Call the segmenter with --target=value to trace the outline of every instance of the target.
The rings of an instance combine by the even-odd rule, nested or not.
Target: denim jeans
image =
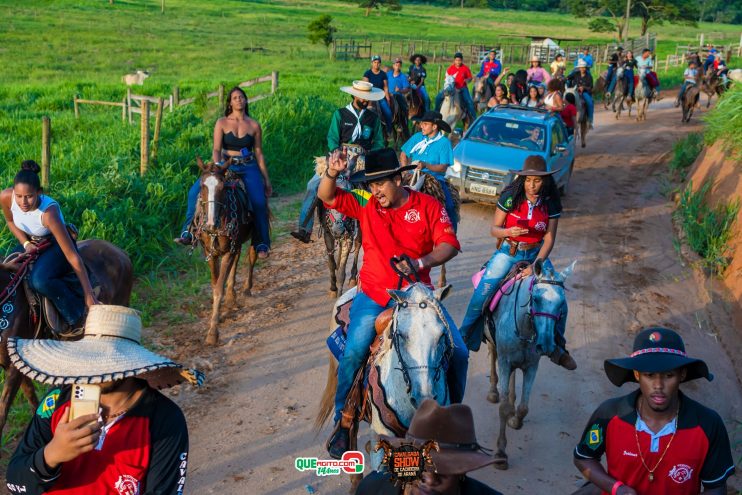
[[[338,364],[338,380],[335,398],[335,423],[339,420],[348,394],[350,390],[357,371],[365,364],[369,354],[369,348],[376,335],[375,326],[375,321],[378,315],[388,308],[393,307],[395,302],[391,301],[385,307],[378,304],[359,290],[351,307],[349,316],[350,320],[344,353]],[[445,314],[453,333],[454,350],[449,367],[447,380],[451,399],[451,403],[460,403],[464,396],[468,366],[468,352],[462,338],[450,316]]]
[[[594,107],[594,103],[592,97],[592,95],[586,92],[582,92],[582,96],[586,104],[587,110],[588,119],[591,124],[593,121]]]
[[[460,332],[467,344],[468,348],[475,351],[479,349],[483,333],[485,320],[483,313],[486,304],[490,301],[502,279],[506,276],[515,264],[520,261],[534,262],[540,250],[540,246],[524,251],[517,251],[513,257],[509,253],[510,249],[508,244],[504,242],[499,250],[495,252],[485,266],[485,271],[478,285],[474,290],[468,305],[463,322],[460,328]],[[557,329],[560,333],[562,342],[566,325],[566,304],[563,310],[564,315],[557,325]],[[544,267],[554,270],[549,259],[544,262]]]
[[[386,98],[382,98],[379,102],[379,106],[388,130],[388,132],[391,132],[392,126],[392,113],[388,102]]]
[[[608,82],[608,87],[607,91],[612,92],[612,88],[615,86],[615,82],[613,77],[615,69],[614,65],[609,65],[607,69],[606,80],[607,84]]]
[[[83,315],[85,309],[84,294],[79,281],[61,249],[55,240],[52,240],[52,245],[40,254],[33,266],[28,280],[31,288],[51,301],[59,312],[62,318],[70,325],[77,323]],[[23,248],[19,246],[16,250],[23,252]]]
[[[455,233],[457,230],[459,220],[456,212],[455,207],[452,196],[450,190],[450,186],[445,179],[440,179],[436,177],[443,190],[445,197],[445,204],[444,206],[449,217],[453,225]]]
[[[418,89],[419,93],[423,100],[424,104],[424,109],[425,111],[430,110],[430,105],[431,101],[429,95],[425,86],[423,85],[424,86],[419,86]]]
[[[257,164],[255,161],[245,164],[230,165],[229,169],[239,175],[245,186],[255,216],[258,238],[253,241],[259,251],[261,247],[269,248],[271,244],[267,202],[263,177]],[[188,201],[185,222],[183,226],[182,232],[186,232],[193,221],[195,213],[201,186],[199,177],[190,189],[188,193]]]
[[[299,228],[309,232],[313,231],[314,213],[312,207],[316,199],[319,186],[321,181],[321,177],[315,173],[309,181],[308,180],[305,196],[301,207],[299,219]]]
[[[474,118],[476,117],[476,113],[471,95],[469,91],[467,86],[465,86],[459,90],[462,101],[467,112]],[[436,96],[435,107],[435,111],[440,112],[444,96],[442,91]]]

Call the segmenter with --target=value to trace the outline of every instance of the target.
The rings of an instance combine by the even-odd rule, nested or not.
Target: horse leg
[[[490,356],[491,371],[490,376],[490,389],[487,396],[487,400],[492,403],[498,403],[500,400],[500,396],[497,389],[498,385],[497,360],[497,346],[488,340],[488,348]]]
[[[24,376],[20,384],[21,389],[29,404],[32,410],[36,410],[39,405],[39,400],[36,393],[32,380]],[[0,433],[2,430],[0,427]]]
[[[213,305],[210,328],[206,340],[206,345],[217,345],[219,339],[218,326],[222,298],[224,292],[226,280],[232,267],[236,255],[232,253],[228,253],[222,256],[218,264],[218,277],[215,284],[212,286],[213,290]]]
[[[445,264],[442,264],[441,266],[438,284],[438,288],[442,288],[446,286],[446,281],[447,283],[446,276],[446,269]]]
[[[359,237],[357,234],[353,242],[353,261],[351,269],[351,276],[349,284],[349,287],[354,287],[357,285],[358,265],[358,261],[361,245],[360,235]]]
[[[357,443],[358,429],[358,422],[354,421],[350,429],[349,436],[350,436],[349,449],[351,451],[357,451],[358,449]],[[355,494],[359,485],[363,478],[363,473],[359,474],[354,474],[350,475],[351,485],[349,492],[351,494]]]
[[[338,294],[336,275],[337,266],[335,259],[335,240],[331,233],[326,229],[324,229],[324,238],[330,275],[330,285],[329,296],[332,298],[337,298]]]
[[[248,257],[248,270],[246,279],[242,287],[242,293],[245,297],[249,297],[252,295],[251,290],[253,286],[254,279],[253,276],[254,272],[254,268],[258,258],[256,249],[254,245],[250,245],[247,255]],[[236,261],[234,265],[237,265]]]
[[[217,345],[219,336],[217,327],[219,320],[220,307],[223,290],[223,285],[219,287],[220,272],[219,272],[221,264],[219,258],[212,256],[209,260],[209,264],[211,272],[212,304],[212,313],[210,319],[209,326],[206,338],[205,345]]]
[[[235,257],[226,280],[226,284],[225,307],[228,309],[232,309],[236,308],[236,293],[235,288],[236,276],[238,269],[238,265],[241,254],[241,248],[237,248],[239,250],[235,253]]]
[[[352,248],[352,239],[345,237],[339,242],[338,262],[336,271],[337,275],[337,284],[338,294],[342,294],[346,276],[346,270],[349,253]]]
[[[511,367],[510,363],[500,356],[498,363],[499,372],[501,377],[505,377],[505,380],[500,382],[501,402],[499,408],[499,416],[500,422],[497,443],[497,450],[494,457],[495,459],[494,468],[504,470],[508,469],[508,457],[505,451],[507,445],[506,430],[508,420],[514,413],[514,407],[510,397],[510,390],[509,383],[514,374],[514,371]]]
[[[22,381],[28,380],[14,367],[10,366],[5,369],[5,381],[0,399],[0,432],[2,432],[7,421],[9,411],[17,393]]]
[[[530,396],[535,379],[538,366],[538,360],[536,363],[525,369],[523,374],[522,393],[521,398],[514,417],[512,417],[508,425],[517,430],[521,428],[523,424],[523,420],[529,411],[528,405],[530,400]]]

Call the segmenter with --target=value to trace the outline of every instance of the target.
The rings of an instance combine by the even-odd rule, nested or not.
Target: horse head
[[[445,404],[449,402],[444,366],[451,358],[454,346],[453,339],[454,324],[441,303],[450,290],[450,286],[433,291],[421,283],[415,283],[401,290],[387,290],[396,304],[392,321],[386,331],[385,346],[377,357],[376,363],[395,375],[387,389],[388,396],[395,396],[395,402],[412,405],[404,408],[410,411],[410,417],[405,419],[410,421],[412,412],[426,399],[433,399],[440,403]],[[396,407],[398,414],[401,408]]]
[[[443,92],[444,96],[453,96],[455,93],[455,77],[451,75],[446,75],[443,85]]]
[[[483,99],[485,90],[486,88],[485,84],[487,76],[477,77],[474,82],[473,89],[473,101],[476,103]]]
[[[220,206],[224,205],[225,189],[225,175],[228,165],[221,167],[213,163],[204,163],[200,157],[197,157],[197,162],[202,174],[200,180],[200,189],[199,200],[206,213],[206,228],[213,229],[218,227],[220,215]]]
[[[566,299],[564,289],[564,283],[573,271],[576,261],[560,273],[555,273],[551,268],[544,266],[541,260],[537,260],[533,267],[533,276],[531,282],[531,294],[530,317],[536,337],[537,350],[547,355],[551,354],[555,349],[554,335],[556,325],[561,319],[566,317]]]

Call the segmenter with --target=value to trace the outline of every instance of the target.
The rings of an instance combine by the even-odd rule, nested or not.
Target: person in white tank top
[[[557,79],[552,79],[547,86],[547,93],[544,99],[544,105],[547,110],[558,113],[562,111],[564,107],[564,104],[561,93],[561,88],[562,82]]]
[[[0,202],[8,227],[19,243],[17,251],[32,253],[37,251],[37,244],[42,240],[49,239],[51,246],[43,250],[34,264],[29,277],[29,284],[36,291],[49,299],[55,306],[62,317],[73,330],[82,322],[86,307],[98,303],[95,297],[83,262],[67,230],[61,210],[56,201],[43,194],[38,175],[40,168],[36,162],[29,160],[23,162],[21,170],[16,174],[13,187],[3,190],[0,194]],[[70,284],[66,276],[72,272],[76,273],[79,284]]]

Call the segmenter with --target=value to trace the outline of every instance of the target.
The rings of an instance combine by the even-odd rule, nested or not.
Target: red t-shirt
[[[454,63],[447,70],[447,75],[451,75],[455,76],[455,81],[454,85],[456,89],[460,89],[466,86],[466,80],[474,78],[470,70],[467,66],[463,64],[459,67],[456,67]]]
[[[384,306],[391,300],[386,289],[397,289],[399,277],[390,264],[390,259],[406,254],[414,260],[430,253],[434,247],[444,242],[460,250],[460,245],[445,209],[436,199],[426,194],[409,190],[409,199],[402,207],[395,209],[381,207],[376,199],[372,196],[367,200],[358,193],[337,190],[334,202],[326,206],[358,220],[361,228],[364,257],[359,276],[359,288],[379,305]],[[418,271],[421,282],[430,284],[430,268]]]
[[[525,198],[518,207],[514,208],[512,192],[506,189],[501,195],[497,203],[497,207],[508,214],[503,228],[508,228],[516,226],[530,229],[528,234],[514,238],[511,240],[530,244],[538,242],[542,240],[547,230],[549,219],[555,218],[559,218],[561,214],[561,206],[559,202],[551,198],[539,198],[535,204],[532,204]]]
[[[568,102],[560,113],[560,115],[564,122],[566,127],[570,128],[574,128],[575,124],[575,120],[577,113],[576,106]]]

